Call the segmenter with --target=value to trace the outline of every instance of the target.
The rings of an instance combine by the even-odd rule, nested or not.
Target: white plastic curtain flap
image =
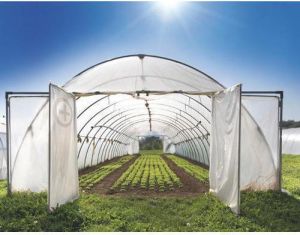
[[[209,173],[210,185],[210,191],[215,194],[218,198],[231,208],[233,212],[239,214],[239,170],[240,148],[240,113],[241,85],[237,85],[233,87],[217,93],[217,94],[212,97],[212,123],[211,134],[210,157],[210,169]]]
[[[49,181],[48,202],[50,210],[60,205],[79,198],[78,164],[77,160],[76,121],[76,117],[75,100],[74,96],[66,92],[57,86],[50,84],[49,92],[50,96],[50,131],[49,176]]]

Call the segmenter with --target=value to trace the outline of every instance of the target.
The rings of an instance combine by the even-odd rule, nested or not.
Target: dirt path
[[[208,191],[209,187],[208,188],[208,183],[205,183],[201,182],[192,176],[187,173],[181,168],[176,165],[173,161],[164,156],[162,156],[162,157],[166,163],[167,163],[170,168],[180,179],[183,185],[184,186],[180,188],[179,192],[184,193],[192,193],[190,194],[197,193],[203,193]]]
[[[102,180],[91,189],[90,192],[100,194],[111,194],[111,190],[110,189],[111,187],[118,178],[128,169],[131,164],[133,164],[137,157],[132,157],[134,158],[125,163],[120,167],[113,171],[109,174]]]

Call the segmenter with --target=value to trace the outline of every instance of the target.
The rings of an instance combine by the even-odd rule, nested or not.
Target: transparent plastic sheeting
[[[75,100],[74,96],[53,85],[50,85],[50,130],[50,164],[48,202],[50,209],[54,208],[69,201],[76,200],[79,196],[78,164],[76,159],[77,153],[76,124],[76,117]]]
[[[46,191],[48,186],[48,132],[49,128],[48,121],[49,112],[48,103],[48,98],[46,97],[17,96],[17,97],[12,96],[8,98],[10,103],[9,110],[10,124],[10,152],[9,157],[10,161],[10,171],[9,176],[10,188],[12,192],[17,191],[28,191],[37,192]]]
[[[300,155],[300,128],[292,128],[288,129],[283,129],[282,132],[282,152],[285,154],[291,154]]]
[[[165,137],[162,139],[163,147],[163,152],[166,153],[174,154],[176,150],[175,151],[175,147],[171,140],[172,139],[167,138],[169,137]]]
[[[168,137],[171,144],[171,152],[187,157],[207,165],[209,164],[209,144],[210,118],[211,101],[209,97],[196,95],[190,96],[183,94],[149,95],[133,96],[132,95],[97,95],[86,97],[81,97],[76,100],[77,109],[78,113],[77,117],[78,133],[78,153],[79,169],[98,164],[108,159],[126,154],[133,154],[139,152],[136,146],[134,153],[129,146],[136,140],[138,136],[152,131]]]
[[[7,177],[7,168],[6,157],[7,159],[6,150],[6,134],[0,127],[0,180],[8,178]]]
[[[128,145],[128,149],[127,151],[129,155],[131,155],[139,153],[139,141],[137,140],[130,140],[130,143]]]
[[[243,106],[242,111],[242,119],[241,152],[242,150],[241,159],[241,190],[266,190],[271,189],[275,190],[279,189],[280,166],[279,141],[280,141],[279,134],[279,98],[272,96],[254,96],[242,96],[242,102]]]
[[[238,85],[218,93],[212,97],[212,125],[211,136],[210,159],[209,182],[210,180],[210,191],[216,195],[221,200],[232,209],[232,211],[238,214],[239,212],[239,171],[240,149],[240,112],[241,104],[240,106],[241,86]]]
[[[63,88],[70,92],[78,92],[82,93],[103,91],[118,92],[143,90],[164,91],[174,91],[179,90],[186,91],[209,92],[213,92],[223,90],[223,86],[207,75],[183,63],[168,59],[155,56],[151,56],[145,55],[141,56],[133,55],[110,60],[92,67],[79,74],[69,81]]]

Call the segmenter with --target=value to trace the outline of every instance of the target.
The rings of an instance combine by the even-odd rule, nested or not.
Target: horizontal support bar
[[[208,92],[190,91],[181,91],[183,90],[175,91],[160,91],[148,90],[150,91],[145,90],[141,90],[139,91],[135,91],[119,92],[115,92],[105,91],[101,92],[99,91],[82,93],[78,92],[73,92],[74,95],[78,97],[86,96],[99,95],[119,95],[121,94],[135,96],[140,96],[138,95],[143,94],[150,95],[148,94],[154,95],[158,95],[177,94],[198,95],[213,95],[217,92]]]
[[[279,95],[283,94],[283,91],[242,91],[242,94],[279,94]]]

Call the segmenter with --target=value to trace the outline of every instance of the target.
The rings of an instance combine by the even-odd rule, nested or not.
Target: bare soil
[[[120,191],[110,190],[115,181],[128,169],[131,164],[133,164],[137,157],[127,162],[122,166],[109,174],[100,182],[93,187],[89,192],[104,195],[127,196],[159,197],[162,196],[196,196],[203,193],[208,192],[209,186],[208,188],[208,183],[203,183],[188,174],[181,168],[177,166],[174,162],[163,156],[164,161],[167,163],[170,168],[180,179],[182,183],[182,187],[176,187],[172,190],[161,192],[157,189],[151,190],[147,189],[135,188],[131,188],[125,191]]]
[[[94,185],[94,186],[90,191],[90,192],[100,194],[110,194],[112,193],[110,188],[111,188],[115,181],[128,169],[131,164],[133,164],[137,157],[134,157],[134,158],[130,160],[125,163],[120,167],[113,171],[102,179],[98,184]]]

